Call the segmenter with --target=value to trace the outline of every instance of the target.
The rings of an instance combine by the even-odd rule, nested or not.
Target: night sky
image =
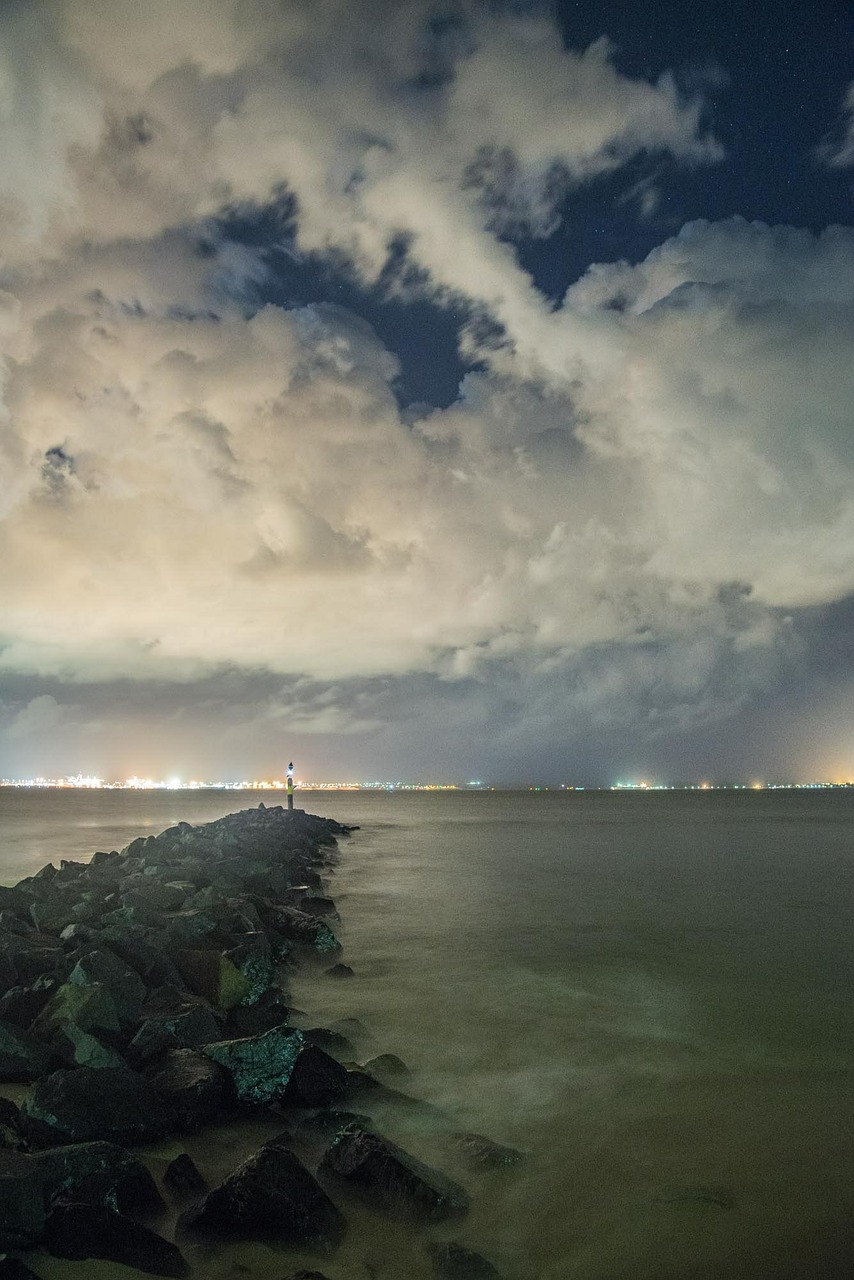
[[[291,757],[301,777],[598,785],[642,777],[659,781],[854,778],[854,4],[836,0],[782,6],[677,0],[534,3],[396,0],[6,0],[0,8],[0,537],[0,775],[280,776]]]

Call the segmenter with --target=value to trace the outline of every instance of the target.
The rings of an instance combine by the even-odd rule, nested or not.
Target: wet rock
[[[239,1102],[252,1105],[266,1105],[282,1098],[304,1043],[301,1031],[278,1027],[260,1036],[208,1044],[204,1048],[204,1053],[226,1069],[235,1096]]]
[[[324,1146],[328,1146],[329,1139],[349,1125],[354,1125],[368,1132],[373,1131],[373,1123],[368,1116],[351,1111],[333,1109],[321,1110],[300,1122],[296,1132],[301,1136],[310,1139],[322,1138],[326,1139]]]
[[[247,984],[247,990],[239,1003],[245,1006],[257,1004],[269,992],[274,992],[279,989],[274,958],[270,942],[264,933],[256,931],[244,933],[236,947],[230,949],[225,953],[227,958],[242,974]]]
[[[318,1249],[329,1249],[339,1242],[345,1230],[345,1220],[330,1199],[293,1153],[280,1145],[268,1144],[243,1163],[195,1209],[182,1219],[182,1226],[212,1234],[240,1237],[257,1235]]]
[[[339,979],[354,977],[354,971],[351,966],[342,963],[338,963],[325,970],[325,976],[333,977]]]
[[[64,979],[70,968],[62,943],[58,938],[34,930],[24,935],[5,932],[0,935],[0,966],[3,970],[4,990],[13,985],[30,986],[41,977],[52,976]]]
[[[288,1023],[290,1009],[285,994],[279,988],[273,988],[263,993],[259,1000],[251,1005],[239,1006],[229,1011],[226,1021],[225,1028],[230,1037],[243,1038],[259,1035]]]
[[[173,958],[177,968],[190,990],[221,1010],[226,1011],[241,1003],[252,988],[249,980],[228,957],[215,950],[187,950],[175,951]]]
[[[5,1082],[33,1080],[43,1075],[49,1068],[52,1054],[40,1040],[8,1022],[0,1022],[0,1080]]]
[[[41,1280],[38,1276],[19,1259],[11,1257],[2,1257],[0,1261],[0,1280]]]
[[[148,988],[159,987],[166,984],[185,990],[185,985],[173,963],[162,947],[150,941],[146,931],[135,927],[112,926],[102,930],[101,938],[128,966],[135,970]]]
[[[97,982],[85,986],[66,982],[59,987],[34,1021],[31,1028],[33,1034],[48,1042],[64,1024],[71,1023],[82,1031],[119,1033],[121,1027],[116,1007],[108,988]]]
[[[436,1280],[501,1280],[499,1273],[495,1267],[481,1255],[454,1242],[432,1243],[427,1246]]]
[[[180,1153],[167,1167],[163,1175],[163,1182],[172,1192],[180,1196],[199,1195],[207,1191],[207,1183],[188,1153]]]
[[[18,1107],[11,1101],[5,1098],[0,1098],[0,1149],[16,1149],[22,1141],[21,1119]]]
[[[482,1135],[471,1132],[455,1132],[450,1136],[453,1146],[472,1168],[491,1169],[516,1165],[523,1159],[523,1153],[511,1147],[502,1145]]]
[[[165,1099],[169,1109],[178,1118],[182,1128],[194,1129],[216,1117],[222,1109],[226,1078],[225,1070],[200,1051],[191,1049],[177,1049],[169,1052],[148,1075],[149,1082],[161,1097]]]
[[[145,984],[137,972],[108,948],[93,950],[82,957],[71,971],[68,980],[70,984],[89,987],[99,983],[110,995],[121,1023],[131,1024],[137,1022],[147,993]]]
[[[379,1079],[388,1078],[403,1078],[411,1075],[411,1071],[401,1059],[393,1054],[388,1053],[376,1056],[363,1064],[363,1069]]]
[[[179,886],[163,882],[153,877],[149,877],[121,893],[122,903],[125,907],[141,908],[155,914],[179,910],[183,905],[186,895],[185,891]]]
[[[125,1149],[114,1143],[97,1141],[47,1149],[28,1157],[30,1169],[43,1180],[45,1204],[60,1200],[107,1206],[122,1212],[146,1212],[163,1210],[164,1205],[155,1183],[148,1170]]]
[[[23,1029],[27,1029],[38,1015],[55,992],[59,984],[57,978],[49,977],[39,978],[29,987],[15,986],[8,989],[0,999],[0,1020],[11,1023]]]
[[[94,1258],[118,1262],[150,1274],[179,1277],[189,1273],[189,1267],[177,1247],[143,1225],[109,1208],[78,1204],[55,1207],[47,1217],[43,1242],[46,1249],[55,1256],[71,1260]]]
[[[13,914],[7,911],[0,910],[0,930],[20,936],[26,935],[32,932],[34,928],[32,922],[22,917]]]
[[[21,1109],[25,1133],[32,1144],[42,1147],[62,1143],[86,1142],[103,1139],[127,1146],[160,1139],[174,1126],[175,1117],[168,1112],[166,1104],[144,1077],[129,1069],[79,1067],[73,1070],[59,1070],[35,1085],[23,1101]]]
[[[29,883],[38,877],[30,877],[29,880],[22,881],[17,887],[0,886],[0,910],[24,918],[28,918],[30,906],[33,900],[31,893],[27,891]],[[37,874],[42,877],[42,872]]]
[[[346,1184],[358,1192],[373,1205],[394,1217],[424,1220],[437,1220],[465,1212],[468,1206],[468,1196],[464,1189],[440,1172],[429,1167],[380,1135],[352,1124],[338,1133],[321,1161],[320,1171]]]
[[[321,955],[333,954],[341,951],[340,944],[330,928],[324,921],[294,908],[285,907],[276,903],[268,902],[259,908],[265,924],[273,929],[287,941]]]
[[[43,1184],[41,1178],[35,1176],[28,1162],[29,1157],[20,1152],[0,1150],[0,1250],[32,1248],[41,1237],[45,1219]]]
[[[300,1050],[281,1100],[285,1105],[306,1108],[315,1108],[327,1106],[344,1096],[348,1088],[349,1078],[347,1070],[332,1057],[313,1045],[307,1044]]]
[[[183,1048],[198,1048],[221,1038],[221,1025],[211,1008],[202,999],[168,985],[155,993],[146,1003],[143,1009],[144,1018],[129,1047],[129,1053],[136,1061],[147,1062],[172,1049]]]
[[[356,1051],[353,1042],[339,1031],[323,1027],[315,1027],[302,1030],[307,1042],[314,1044],[340,1061],[350,1061],[354,1056]]]
[[[105,1068],[120,1068],[128,1066],[121,1054],[97,1037],[83,1030],[74,1023],[63,1023],[57,1030],[50,1041],[50,1052],[70,1066],[83,1066],[100,1069]]]

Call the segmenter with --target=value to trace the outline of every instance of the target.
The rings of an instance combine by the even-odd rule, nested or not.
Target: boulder
[[[0,1097],[0,1149],[17,1149],[22,1143],[21,1119],[18,1107],[10,1100]]]
[[[241,934],[239,943],[225,953],[228,960],[239,970],[247,984],[246,993],[238,1003],[245,1006],[257,1004],[268,992],[279,990],[275,961],[269,939],[263,932],[253,931]]]
[[[173,952],[173,960],[189,989],[218,1009],[226,1011],[241,1003],[248,995],[251,989],[251,983],[244,973],[225,955],[213,949],[196,950],[184,949]]]
[[[59,987],[34,1021],[31,1028],[33,1034],[48,1042],[65,1023],[72,1023],[82,1031],[119,1033],[121,1028],[114,1000],[108,989],[99,982],[83,985],[67,982]]]
[[[481,1255],[454,1242],[431,1243],[426,1246],[431,1259],[435,1280],[501,1280],[499,1273],[495,1267]]]
[[[163,1174],[163,1183],[175,1194],[181,1196],[191,1195],[196,1196],[207,1191],[207,1183],[190,1156],[185,1152],[176,1157],[169,1164]]]
[[[258,1236],[321,1250],[332,1248],[341,1240],[345,1229],[344,1219],[327,1195],[293,1153],[275,1142],[263,1147],[245,1161],[197,1207],[182,1218],[182,1226],[212,1234],[235,1237]]]
[[[50,1051],[69,1066],[85,1066],[99,1069],[106,1068],[120,1068],[128,1066],[120,1053],[94,1035],[82,1029],[72,1022],[67,1022],[60,1025],[50,1042]]]
[[[138,907],[154,914],[179,910],[183,905],[187,893],[178,885],[164,882],[154,877],[145,877],[142,881],[123,891],[121,895],[123,905],[127,907]]]
[[[169,1110],[177,1116],[183,1128],[194,1129],[216,1117],[222,1109],[226,1078],[224,1069],[199,1050],[183,1048],[169,1051],[148,1075],[149,1082],[167,1104]]]
[[[522,1152],[511,1147],[502,1145],[480,1134],[469,1132],[456,1132],[451,1135],[451,1141],[456,1150],[460,1153],[471,1167],[477,1169],[492,1169],[511,1166],[519,1163],[523,1158]]]
[[[41,1279],[18,1258],[5,1256],[0,1259],[0,1280],[39,1280]]]
[[[332,1057],[314,1045],[305,1044],[296,1059],[287,1085],[281,1099],[284,1105],[312,1109],[330,1105],[345,1095],[348,1089],[349,1075],[346,1069]]]
[[[122,1212],[134,1213],[160,1211],[164,1205],[153,1179],[147,1169],[124,1148],[111,1142],[97,1141],[52,1148],[28,1156],[29,1166],[43,1181],[45,1204],[60,1200],[107,1206]]]
[[[47,976],[36,980],[29,986],[15,986],[7,989],[0,999],[0,1020],[11,1023],[23,1029],[27,1029],[45,1006],[55,992],[59,984],[55,977]]]
[[[329,926],[321,919],[294,908],[267,901],[259,907],[264,923],[289,942],[320,955],[328,955],[340,952],[341,946]]]
[[[146,986],[139,974],[107,947],[89,952],[81,958],[69,975],[68,983],[88,987],[99,984],[110,993],[120,1021],[126,1024],[132,1024],[138,1021],[143,1003],[147,994]]]
[[[351,966],[341,963],[337,963],[324,971],[325,975],[331,977],[338,979],[350,978],[354,976],[354,971]]]
[[[345,1184],[356,1191],[372,1205],[393,1217],[426,1220],[438,1220],[465,1212],[468,1206],[468,1195],[462,1188],[440,1172],[429,1167],[377,1133],[367,1131],[356,1125],[349,1125],[337,1134],[322,1160],[319,1171]]]
[[[121,1263],[149,1274],[178,1277],[188,1274],[189,1268],[178,1248],[148,1228],[111,1208],[73,1203],[54,1207],[46,1219],[43,1243],[45,1248],[55,1256],[70,1260],[103,1259]]]
[[[29,1163],[30,1158],[22,1153],[8,1150],[0,1150],[0,1250],[31,1248],[37,1244],[43,1232],[45,1217],[43,1182]]]
[[[175,1118],[167,1109],[167,1105],[143,1076],[129,1069],[80,1067],[73,1070],[59,1070],[35,1085],[24,1099],[21,1110],[25,1133],[32,1144],[41,1147],[64,1143],[86,1142],[103,1139],[127,1146],[158,1140],[174,1128]]]
[[[304,1041],[301,1031],[278,1027],[258,1036],[230,1041],[222,1041],[205,1045],[203,1052],[224,1068],[230,1080],[234,1095],[241,1104],[264,1105],[281,1099],[286,1089]]]
[[[381,1080],[385,1078],[398,1079],[410,1076],[411,1072],[405,1063],[395,1054],[385,1053],[374,1057],[363,1064],[363,1069]]]
[[[0,1021],[0,1081],[7,1082],[32,1080],[44,1075],[49,1068],[51,1060],[51,1054],[48,1048],[36,1037],[5,1021]]]
[[[229,1011],[225,1025],[229,1037],[242,1038],[259,1035],[276,1027],[281,1027],[288,1021],[290,1010],[285,993],[277,987],[265,991],[258,1001],[249,1005],[239,1006]]]

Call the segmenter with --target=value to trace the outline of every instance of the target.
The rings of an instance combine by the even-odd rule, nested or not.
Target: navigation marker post
[[[287,773],[287,779],[286,783],[287,797],[287,809],[292,812],[294,805],[294,765],[292,761],[288,764]]]

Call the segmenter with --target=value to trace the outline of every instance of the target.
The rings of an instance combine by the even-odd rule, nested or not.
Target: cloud
[[[6,735],[13,740],[17,740],[40,736],[55,729],[62,721],[65,713],[63,708],[52,695],[42,694],[33,698],[19,711],[15,714],[5,729]]]
[[[817,149],[817,158],[822,162],[834,168],[847,168],[854,164],[854,82],[852,82],[845,94],[842,105],[843,109],[842,118]]]
[[[0,15],[9,51],[0,110],[7,127],[0,190],[6,209],[0,318],[3,382],[0,668],[59,681],[205,681],[224,668],[304,679],[310,688],[268,696],[247,720],[315,735],[382,732],[412,680],[421,717],[432,699],[446,720],[499,726],[528,751],[545,722],[607,731],[642,722],[650,734],[732,714],[789,659],[792,614],[854,593],[854,510],[850,429],[854,327],[854,231],[834,227],[822,235],[740,221],[690,224],[639,263],[594,265],[555,310],[518,264],[512,237],[547,235],[577,186],[640,155],[665,152],[687,166],[715,162],[721,149],[704,131],[702,99],[682,97],[667,74],[653,84],[620,75],[606,42],[568,51],[546,15],[460,4],[439,24],[429,3],[354,5],[328,0],[282,7],[271,0],[175,0],[169,6],[58,0],[46,10],[22,3]],[[396,243],[428,294],[458,299],[505,338],[488,344],[474,325],[464,338],[479,363],[451,407],[403,418],[393,395],[399,363],[362,321],[334,306],[247,308],[247,284],[265,270],[264,253],[238,252],[221,230],[230,213],[280,204],[291,196],[298,250],[346,256],[365,283],[378,280]]]

